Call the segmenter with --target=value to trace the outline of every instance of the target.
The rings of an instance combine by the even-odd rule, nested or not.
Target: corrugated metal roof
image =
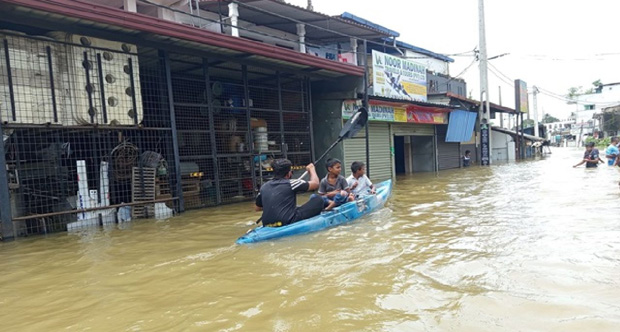
[[[399,37],[400,33],[396,31],[386,28],[380,25],[359,17],[347,12],[342,13],[340,17],[346,20],[352,21],[363,25],[371,27],[379,31],[382,31],[388,35],[394,37]]]
[[[361,24],[351,20],[344,19],[338,16],[334,17],[291,4],[274,0],[237,0],[239,13],[239,19],[248,22],[297,35],[296,24],[300,22],[306,24],[306,39],[337,41],[335,40],[348,40],[349,36],[366,39],[379,39],[390,35],[383,29],[378,29],[372,26]],[[217,14],[221,8],[224,16],[228,13],[228,5],[233,0],[200,0],[200,8]]]
[[[429,97],[436,96],[446,96],[450,98],[468,103],[473,105],[477,107],[480,105],[480,101],[479,101],[455,94],[451,92],[445,92],[443,93],[433,93],[429,94]],[[491,111],[505,113],[517,113],[517,111],[508,107],[498,105],[494,103],[490,103]]]
[[[149,16],[129,12],[105,6],[101,6],[74,0],[41,0],[37,1],[23,0],[2,0],[0,3],[2,16],[10,17],[15,19],[22,18],[25,23],[28,19],[41,22],[52,19],[45,16],[62,15],[60,19],[53,19],[55,24],[60,25],[71,22],[78,27],[90,24],[96,24],[98,29],[121,28],[125,31],[126,35],[134,35],[146,41],[160,40],[164,36],[169,37],[168,44],[177,46],[181,44],[186,44],[193,49],[206,49],[260,55],[289,64],[304,67],[320,68],[346,75],[363,76],[364,68],[348,64],[324,59],[275,46],[209,31]]]
[[[402,48],[416,52],[421,54],[426,55],[432,58],[438,59],[446,62],[450,62],[450,63],[454,62],[454,59],[450,58],[450,57],[427,50],[423,48],[419,47],[400,41],[396,40],[396,46]],[[394,40],[387,38],[382,39],[386,42],[392,43],[393,41]]]
[[[449,112],[457,107],[449,105],[435,103],[418,101],[404,100],[388,98],[375,96],[369,96],[370,100],[369,102],[372,102],[372,100],[377,100],[379,101],[391,103],[395,105],[416,105],[422,107],[428,107],[434,109],[437,111]]]
[[[467,142],[471,139],[474,128],[476,121],[477,115],[475,112],[471,112],[463,110],[455,110],[450,113],[446,137],[446,142]]]
[[[517,132],[497,127],[492,127],[492,130],[495,131],[513,136],[519,135],[520,137],[521,133],[522,132]],[[545,139],[538,137],[526,134],[523,134],[523,136],[526,140],[533,141],[544,141]]]

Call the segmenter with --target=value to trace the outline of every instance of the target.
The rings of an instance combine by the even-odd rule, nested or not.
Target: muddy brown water
[[[166,221],[141,221],[109,229],[24,239],[0,245],[0,320],[4,331],[420,331],[431,330],[472,331],[618,331],[620,327],[620,170],[603,166],[596,170],[572,169],[582,153],[575,149],[555,149],[553,155],[542,160],[464,169],[399,178],[387,207],[354,223],[317,233],[247,246],[234,246],[235,239],[246,231],[256,216],[248,203],[190,212]]]

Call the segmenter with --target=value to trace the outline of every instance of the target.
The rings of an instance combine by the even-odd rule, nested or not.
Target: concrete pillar
[[[228,5],[229,9],[229,15],[231,27],[231,35],[235,37],[239,37],[239,31],[237,27],[238,25],[238,16],[239,18],[238,4],[233,2]]]
[[[297,29],[297,33],[299,40],[299,52],[302,53],[306,53],[305,35],[306,33],[305,26],[306,25],[300,23],[296,24]]]
[[[136,1],[138,0],[123,0],[124,10],[131,12],[137,12],[137,5]]]
[[[175,17],[174,12],[168,9],[162,8],[157,8],[157,14],[158,18],[171,21],[175,21]]]
[[[350,40],[351,48],[351,52],[353,52],[354,58],[353,60],[353,64],[358,65],[359,65],[358,61],[358,57],[357,53],[358,49],[357,39],[355,38],[351,38]]]

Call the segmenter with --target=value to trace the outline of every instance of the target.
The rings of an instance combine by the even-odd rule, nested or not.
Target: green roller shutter
[[[370,171],[370,179],[374,182],[390,179],[392,175],[391,137],[388,123],[378,122],[369,122],[370,163],[369,167]],[[365,130],[362,130],[353,138],[344,141],[344,167],[343,174],[350,175],[350,166],[353,161],[361,161],[366,163]]]

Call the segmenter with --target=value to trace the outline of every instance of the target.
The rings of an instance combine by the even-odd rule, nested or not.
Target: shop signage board
[[[516,110],[522,113],[529,113],[528,96],[527,83],[519,79],[515,80],[515,90],[516,106]]]
[[[426,67],[422,64],[411,61],[373,50],[372,53],[372,63],[373,95],[388,98],[409,100],[422,101],[427,101],[427,86]]]
[[[443,124],[447,123],[447,113],[436,112],[423,110],[416,110],[414,105],[391,103],[372,100],[371,99],[369,107],[369,120],[372,121],[399,122],[403,122],[429,124]],[[362,104],[361,100],[347,100],[343,102],[342,111],[342,116],[344,119],[348,119],[360,108]]]
[[[481,136],[481,165],[485,166],[490,164],[490,151],[489,130],[488,125],[482,123],[480,132]]]

